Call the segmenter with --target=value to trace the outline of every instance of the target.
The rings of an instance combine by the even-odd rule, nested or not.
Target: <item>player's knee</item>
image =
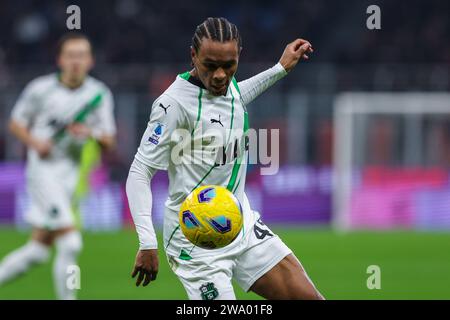
[[[26,245],[26,249],[28,253],[27,256],[30,264],[41,264],[47,262],[50,256],[50,248],[46,245],[33,240]]]
[[[81,234],[77,231],[72,231],[74,232],[67,233],[60,236],[56,239],[56,248],[59,254],[69,255],[74,256],[78,255],[79,253],[82,249],[82,241]]]

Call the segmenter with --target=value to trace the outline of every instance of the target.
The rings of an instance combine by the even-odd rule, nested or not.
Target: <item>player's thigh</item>
[[[184,260],[168,255],[167,257],[170,266],[183,285],[190,300],[236,300],[235,295],[231,280],[232,280],[232,266],[233,262],[231,260],[223,261],[217,261],[211,262],[207,260],[196,259],[194,260]]]
[[[31,239],[47,246],[51,246],[53,244],[54,238],[54,237],[51,231],[45,229],[39,228],[34,227],[32,231],[31,238]]]
[[[245,247],[237,258],[234,270],[234,278],[244,291],[249,291],[252,285],[265,274],[274,267],[288,255],[293,252],[282,242],[280,238],[259,219],[251,229],[247,231]]]
[[[73,227],[67,227],[59,229],[53,230],[44,229],[35,227],[32,230],[31,239],[47,246],[51,246],[55,240],[57,238],[68,233],[72,232],[77,228]]]
[[[312,300],[324,298],[319,293],[306,273],[300,262],[293,254],[289,254],[261,277],[251,286],[250,290],[267,299],[281,299],[285,300],[290,299]]]

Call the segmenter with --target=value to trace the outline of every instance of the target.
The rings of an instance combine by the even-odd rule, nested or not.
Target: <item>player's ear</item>
[[[197,56],[195,49],[191,46],[190,48],[191,54],[191,64],[192,68],[194,66],[194,62]]]

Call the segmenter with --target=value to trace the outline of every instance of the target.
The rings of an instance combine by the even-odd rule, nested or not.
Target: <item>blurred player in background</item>
[[[191,54],[193,70],[180,74],[172,84],[153,104],[148,125],[127,178],[127,195],[140,243],[132,276],[138,275],[136,285],[146,285],[157,277],[158,265],[157,242],[151,219],[152,200],[149,183],[157,170],[168,170],[170,184],[164,219],[164,245],[169,263],[183,285],[190,299],[235,299],[232,278],[246,291],[252,291],[263,297],[271,299],[322,299],[297,258],[281,239],[262,223],[258,212],[251,210],[249,202],[244,192],[248,151],[247,133],[249,128],[246,105],[287,74],[302,59],[306,59],[313,50],[309,42],[299,38],[287,46],[279,62],[273,67],[245,81],[237,82],[234,78],[241,50],[241,41],[237,27],[223,18],[209,18],[196,28],[192,41]],[[243,207],[244,229],[232,244],[220,249],[208,250],[193,246],[182,234],[178,221],[178,212],[181,204],[190,192],[201,185],[218,185],[225,186],[236,195]],[[194,157],[201,155],[201,160],[175,165],[171,154],[176,143],[171,139],[178,129],[184,129],[193,134]],[[224,163],[216,162],[216,155],[220,148],[235,150],[239,146],[244,157],[240,158],[236,155],[227,158]],[[233,130],[234,136],[222,145],[214,145],[214,141],[223,141],[228,134],[228,130]]]
[[[0,264],[0,286],[29,270],[31,266],[43,263],[48,260],[51,247],[55,244],[56,252],[53,270],[54,282],[58,299],[76,299],[75,291],[66,287],[67,267],[77,264],[77,257],[82,247],[82,239],[74,216],[75,192],[79,178],[83,149],[91,142],[97,143],[102,147],[109,150],[114,148],[116,128],[113,112],[113,96],[106,85],[88,75],[94,63],[91,44],[87,37],[78,33],[67,33],[58,43],[57,62],[60,72],[42,76],[30,82],[22,93],[13,109],[10,124],[10,131],[28,148],[26,174],[27,187],[31,198],[31,205],[25,219],[33,226],[31,238],[26,244],[5,257]]]

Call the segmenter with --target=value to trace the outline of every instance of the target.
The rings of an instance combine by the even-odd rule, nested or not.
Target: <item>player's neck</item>
[[[198,78],[198,76],[197,72],[195,68],[194,68],[189,72],[191,76]]]
[[[188,81],[193,84],[204,89],[206,89],[206,88],[199,78],[197,73],[195,69],[194,69],[190,71],[190,74],[191,76]]]
[[[67,75],[63,73],[60,73],[58,78],[61,84],[68,88],[72,90],[76,89],[82,86],[83,83],[85,78],[77,79],[72,78]]]

